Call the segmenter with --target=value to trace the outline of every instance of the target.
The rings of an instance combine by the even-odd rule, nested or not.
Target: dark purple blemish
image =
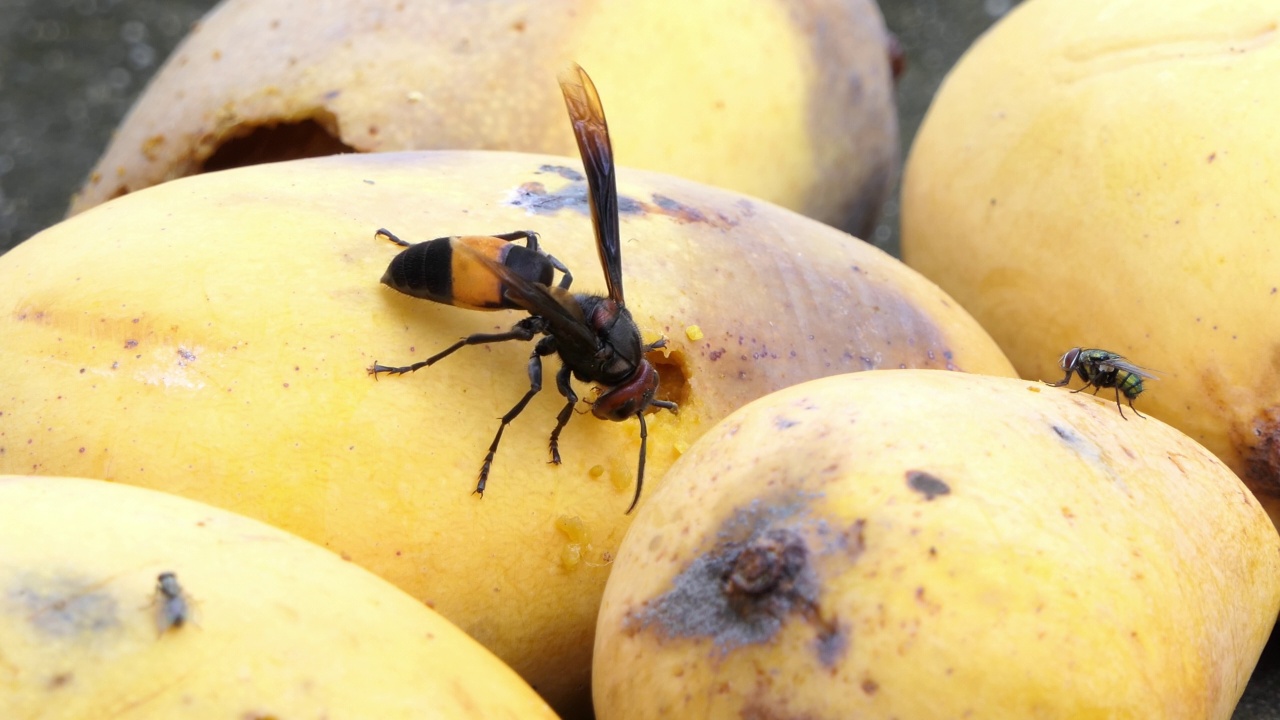
[[[706,222],[706,217],[702,212],[669,197],[654,193],[652,197],[655,204],[663,210],[675,216],[679,219],[686,222]]]
[[[573,182],[580,182],[585,179],[582,173],[573,168],[559,165],[543,164],[538,169],[537,173],[551,173]]]
[[[726,351],[725,347],[717,350],[710,352],[708,356],[711,361],[716,361],[722,357]]]
[[[951,490],[948,484],[931,474],[921,471],[912,470],[906,473],[906,479],[909,488],[925,496],[926,501],[931,501],[937,497],[950,494]]]
[[[775,427],[780,430],[786,430],[799,424],[800,422],[779,416],[774,420]]]
[[[587,186],[585,182],[575,182],[553,193],[548,192],[545,185],[539,182],[525,182],[515,189],[515,197],[509,201],[509,205],[522,208],[538,214],[552,214],[564,208],[572,209],[588,215],[589,207],[587,196]],[[643,211],[643,204],[621,195],[618,199],[618,209],[621,214],[637,214]]]
[[[132,339],[127,339],[125,343],[124,347],[130,349],[137,347],[139,341]]]

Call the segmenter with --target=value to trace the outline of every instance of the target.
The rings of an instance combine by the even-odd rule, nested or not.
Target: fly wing
[[[548,323],[560,350],[586,357],[594,355],[599,349],[599,342],[596,336],[580,317],[573,313],[544,285],[529,280],[502,264],[494,261],[466,244],[458,244],[455,248],[467,253],[476,262],[481,264],[496,276],[505,286],[504,296],[531,314],[543,318]]]
[[[625,305],[622,275],[619,220],[615,169],[611,144],[603,108],[595,86],[585,71],[575,63],[561,72],[558,79],[562,90],[584,166],[589,188],[589,199],[599,259],[604,270],[609,297],[621,307]]]
[[[1122,370],[1145,379],[1160,379],[1149,370],[1137,366],[1133,364],[1125,358],[1121,357],[1116,357],[1106,361],[1106,364],[1119,370]]]

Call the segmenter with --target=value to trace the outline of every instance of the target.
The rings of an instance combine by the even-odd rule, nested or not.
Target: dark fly
[[[1124,415],[1120,400],[1121,393],[1125,396],[1130,407],[1140,417],[1146,418],[1133,407],[1133,402],[1144,390],[1143,379],[1157,379],[1155,375],[1133,364],[1121,355],[1107,350],[1075,347],[1060,357],[1059,365],[1067,373],[1061,381],[1049,384],[1055,387],[1068,385],[1074,372],[1087,385],[1072,392],[1079,392],[1093,386],[1095,396],[1101,388],[1114,388],[1116,392],[1116,403],[1123,419]]]

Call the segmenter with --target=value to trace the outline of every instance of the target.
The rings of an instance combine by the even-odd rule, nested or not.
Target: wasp
[[[1155,375],[1131,363],[1121,355],[1107,350],[1075,347],[1071,349],[1060,358],[1059,365],[1067,374],[1060,382],[1048,383],[1055,387],[1066,386],[1070,381],[1074,371],[1087,385],[1072,392],[1079,392],[1092,386],[1096,395],[1101,388],[1114,388],[1116,392],[1116,403],[1123,419],[1124,415],[1119,396],[1124,395],[1131,409],[1140,417],[1146,418],[1133,406],[1133,402],[1144,390],[1143,379],[1157,379]]]
[[[173,628],[180,628],[190,619],[190,609],[184,592],[177,580],[175,573],[166,571],[158,575],[155,593],[155,600],[158,605],[156,616],[157,625],[160,635]]]
[[[410,246],[383,229],[376,234],[408,247],[391,262],[382,282],[412,296],[475,310],[518,309],[530,313],[505,332],[470,335],[423,361],[400,367],[372,364],[369,373],[405,374],[432,365],[465,346],[515,340],[530,341],[539,336],[528,361],[529,390],[503,417],[482,464],[474,493],[483,495],[492,464],[504,431],[542,388],[543,358],[556,354],[561,360],[555,387],[566,400],[548,440],[552,464],[560,464],[559,437],[579,400],[570,378],[600,386],[601,392],[590,405],[593,416],[617,422],[638,419],[641,439],[635,493],[627,514],[633,510],[641,496],[647,451],[646,409],[653,407],[677,412],[677,403],[655,398],[659,385],[659,374],[644,355],[666,345],[665,337],[647,345],[625,303],[615,165],[603,107],[594,84],[583,69],[574,63],[558,77],[584,167],[597,254],[605,276],[607,294],[570,293],[571,274],[563,264],[539,248],[536,233],[521,231],[504,235],[448,237]],[[562,273],[561,282],[551,285],[555,270]]]

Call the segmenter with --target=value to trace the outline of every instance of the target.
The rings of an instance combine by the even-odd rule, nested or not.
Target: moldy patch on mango
[[[723,656],[740,647],[771,642],[795,616],[815,628],[814,651],[822,665],[833,668],[845,654],[849,645],[849,628],[821,611],[821,557],[835,552],[860,554],[863,548],[862,521],[838,533],[825,520],[811,516],[808,505],[812,497],[796,493],[791,498],[770,498],[778,502],[754,501],[725,520],[715,535],[715,547],[693,559],[673,581],[671,589],[626,614],[622,625],[629,635],[648,630],[663,638],[711,638]]]

